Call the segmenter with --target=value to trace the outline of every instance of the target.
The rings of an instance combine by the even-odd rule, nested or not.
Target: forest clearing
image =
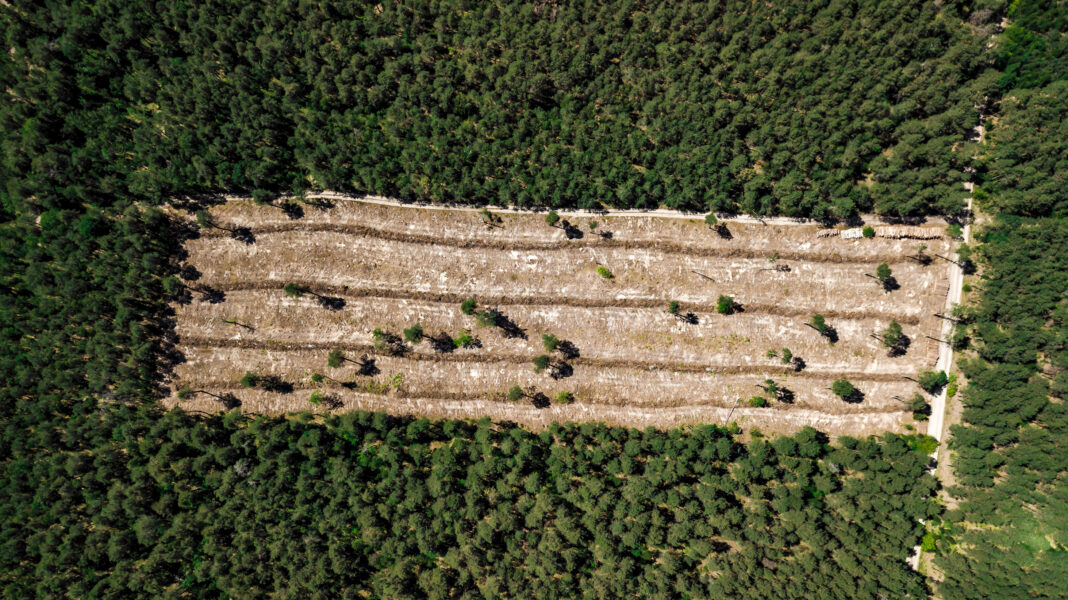
[[[446,211],[335,200],[261,204],[237,199],[201,211],[180,213],[191,226],[182,283],[190,290],[175,305],[182,363],[177,366],[168,405],[212,413],[239,404],[245,412],[275,414],[306,410],[371,410],[449,418],[490,418],[541,427],[553,421],[597,421],[635,427],[737,422],[745,428],[787,434],[809,425],[833,435],[860,435],[925,427],[913,414],[918,374],[934,366],[945,303],[951,242],[942,223],[827,229],[815,223],[770,224],[622,216]],[[894,322],[901,326],[892,345],[884,335]],[[842,393],[841,379],[853,388]]]

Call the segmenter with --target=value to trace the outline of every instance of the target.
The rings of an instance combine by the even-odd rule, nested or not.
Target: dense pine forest
[[[106,1],[46,4],[13,1],[0,7],[7,52],[0,53],[0,181],[0,587],[7,598],[446,597],[918,598],[933,588],[946,600],[1064,596],[1068,521],[1065,304],[1068,87],[1065,2],[742,2],[408,3],[208,2],[193,4]],[[829,440],[809,429],[787,438],[741,442],[734,431],[708,426],[661,432],[582,425],[531,432],[506,424],[435,422],[358,413],[328,419],[165,414],[153,402],[176,354],[167,299],[180,261],[182,233],[155,207],[174,195],[227,191],[289,192],[322,187],[437,202],[570,206],[668,207],[828,218],[873,211],[888,215],[960,214],[969,178],[976,180],[978,208],[997,218],[978,227],[974,257],[982,274],[953,339],[963,351],[965,423],[953,431],[958,507],[940,514],[921,436]],[[908,569],[905,558],[924,533],[923,518],[939,555],[935,585]],[[982,113],[991,118],[985,145],[971,138]]]
[[[1065,598],[1068,591],[1068,447],[1068,307],[1064,302],[1068,285],[1068,63],[1068,2],[1016,2],[996,54],[1005,93],[979,164],[981,191],[977,196],[984,208],[1001,214],[993,224],[979,229],[976,254],[982,276],[976,298],[963,309],[955,341],[968,348],[960,365],[969,382],[963,390],[964,424],[953,428],[951,443],[956,484],[950,491],[960,502],[935,529],[936,576],[945,581],[937,587],[944,600],[1006,600],[1020,598]]]
[[[413,3],[203,2],[195,4],[101,1],[83,9],[30,5],[6,11],[6,41],[19,51],[3,60],[11,96],[6,110],[5,177],[12,194],[26,195],[42,187],[73,192],[93,190],[158,199],[177,193],[218,190],[297,190],[315,186],[433,201],[565,206],[671,207],[813,217],[846,217],[863,211],[908,216],[960,211],[968,156],[953,151],[979,122],[976,109],[997,93],[1000,82],[984,50],[999,13],[962,2],[653,2],[491,3],[451,0]]]

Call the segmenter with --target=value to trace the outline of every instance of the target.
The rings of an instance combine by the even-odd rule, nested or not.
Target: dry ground
[[[617,424],[663,427],[696,422],[726,423],[728,419],[768,431],[792,431],[809,424],[834,435],[900,430],[914,422],[893,396],[908,397],[918,389],[907,377],[933,365],[939,320],[932,315],[944,306],[946,263],[938,260],[926,267],[908,258],[922,242],[930,253],[947,254],[941,224],[907,229],[919,239],[841,239],[814,225],[728,224],[732,238],[719,237],[699,220],[592,216],[571,221],[584,235],[569,240],[562,229],[547,226],[542,215],[500,215],[500,223],[490,228],[476,213],[388,207],[338,199],[330,208],[305,207],[303,217],[293,220],[278,208],[234,200],[210,210],[221,227],[248,227],[255,241],[240,241],[217,229],[187,241],[188,261],[200,274],[190,284],[222,291],[222,300],[211,304],[194,293],[192,301],[176,305],[177,329],[186,361],[177,368],[175,385],[237,396],[245,411],[275,414],[310,408],[309,393],[318,388],[338,402],[336,410],[360,409],[452,417],[491,417],[539,426],[554,420],[600,420]],[[482,346],[435,354],[427,340],[413,346],[404,358],[374,352],[370,332],[378,327],[397,334],[417,321],[429,335],[470,330]],[[558,380],[533,372],[531,359],[540,353],[543,332],[572,342],[581,355],[569,361],[574,374]],[[467,296],[498,310],[522,328],[526,338],[507,338],[496,328],[480,328],[458,306]],[[756,385],[770,377],[794,392],[796,401],[757,409],[736,401],[760,393]],[[882,330],[892,319],[900,322],[913,342],[905,356],[890,358],[870,334]],[[536,408],[529,400],[510,404],[504,395],[511,385],[552,396],[563,390],[575,394],[573,404]],[[242,389],[237,382],[246,370],[277,376],[294,386],[290,393]],[[325,360],[331,349],[374,357],[378,375],[358,375],[352,362],[331,370]],[[280,288],[294,282],[345,302],[339,310],[325,309],[311,296],[291,299]],[[829,391],[830,382],[844,375],[866,394],[861,403],[845,404]],[[833,346],[803,324],[816,312],[825,315],[841,339]],[[901,288],[887,294],[869,276],[879,262],[889,263]],[[807,368],[796,374],[765,353],[787,347],[804,360]],[[213,397],[202,393],[180,403],[192,410],[220,410]],[[731,295],[743,310],[730,316],[714,313],[719,295]],[[665,311],[669,298],[696,315],[697,323],[684,323]],[[313,387],[308,378],[317,371],[333,379]],[[596,274],[596,266],[606,266],[615,276],[607,281]],[[769,270],[776,265],[789,265],[788,273]]]

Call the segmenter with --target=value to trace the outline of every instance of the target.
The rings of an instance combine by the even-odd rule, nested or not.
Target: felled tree
[[[837,334],[834,328],[827,323],[825,318],[820,314],[815,314],[810,321],[806,325],[814,329],[822,336],[827,338],[833,345],[837,340]]]

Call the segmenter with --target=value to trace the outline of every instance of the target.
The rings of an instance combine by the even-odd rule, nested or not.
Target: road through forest
[[[355,195],[326,190],[319,192],[309,192],[304,196],[309,199],[345,200],[394,207],[402,207],[429,210],[467,212],[477,213],[484,209],[503,214],[530,214],[545,210],[541,208],[508,208],[488,205],[483,207],[403,202],[395,199],[373,195]],[[638,217],[684,219],[703,219],[704,214],[665,209],[639,210],[592,209],[588,210],[559,210],[555,211],[563,218],[574,218],[598,216]],[[721,221],[752,224],[777,225],[811,225],[817,221],[810,219],[787,217],[757,217],[746,215],[735,215],[720,218]],[[857,216],[866,224],[892,224],[879,215],[867,214]],[[923,224],[934,225],[947,224],[943,217],[927,217]],[[227,195],[226,201],[247,199],[247,196],[233,196]]]

